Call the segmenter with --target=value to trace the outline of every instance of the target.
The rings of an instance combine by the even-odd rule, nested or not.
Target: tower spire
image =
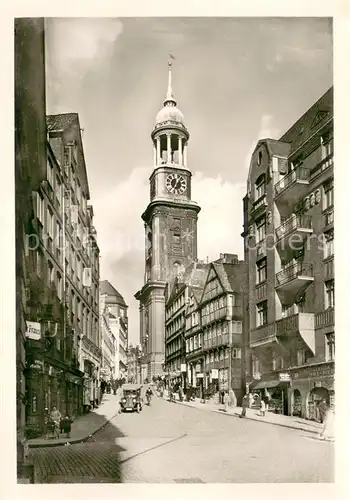
[[[174,96],[173,97],[172,84],[172,60],[175,60],[175,57],[170,53],[169,52],[168,65],[168,86],[167,91],[166,98],[164,102],[164,106],[171,105],[173,105],[172,104],[176,106],[176,102]]]

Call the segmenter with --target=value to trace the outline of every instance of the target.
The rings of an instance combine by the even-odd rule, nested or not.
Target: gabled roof
[[[59,133],[63,133],[67,131],[74,130],[77,141],[79,145],[79,150],[80,156],[78,160],[78,165],[82,169],[79,173],[79,178],[83,189],[89,201],[90,195],[85,158],[82,137],[81,132],[81,128],[78,113],[62,113],[64,114],[51,115],[47,115],[46,118],[47,131],[53,134],[54,132]]]
[[[48,115],[46,118],[48,131],[57,132],[66,130],[74,121],[74,120],[78,119],[78,113],[63,113],[65,114],[52,115]]]
[[[291,153],[307,140],[309,136],[315,133],[318,129],[322,127],[326,121],[333,117],[333,87],[331,87],[322,97],[307,110],[305,114],[300,117],[286,133],[281,136],[280,141],[290,143]]]
[[[107,298],[106,303],[120,305],[124,307],[128,307],[127,306],[123,297],[113,286],[108,280],[105,280],[100,282],[100,293],[103,294],[107,294],[108,296],[108,300]]]

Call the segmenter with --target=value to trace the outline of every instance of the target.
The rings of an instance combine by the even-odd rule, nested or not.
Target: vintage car
[[[120,402],[121,411],[124,412],[129,410],[134,411],[138,413],[142,410],[143,402],[142,393],[141,395],[142,389],[142,385],[138,384],[125,384],[123,387],[123,393]]]

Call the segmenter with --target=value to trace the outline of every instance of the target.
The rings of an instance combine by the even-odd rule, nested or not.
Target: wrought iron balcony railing
[[[304,276],[312,278],[313,274],[312,264],[308,263],[297,263],[290,266],[281,271],[276,274],[276,280],[277,286],[279,286],[289,282],[299,277],[300,276]]]
[[[305,215],[298,215],[294,214],[289,218],[281,225],[276,229],[276,235],[278,240],[288,235],[294,231],[298,229],[312,229],[312,220],[311,216]]]
[[[288,188],[293,184],[298,181],[309,181],[310,177],[310,170],[301,166],[296,168],[288,174],[281,179],[274,187],[275,191],[275,196],[279,195],[282,192]]]

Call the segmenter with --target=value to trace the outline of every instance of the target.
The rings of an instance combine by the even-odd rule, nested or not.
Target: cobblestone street
[[[316,436],[309,433],[226,416],[211,412],[206,412],[154,398],[150,407],[146,405],[140,414],[133,413],[119,415],[94,436],[93,441],[81,444],[42,449],[33,449],[30,453],[35,464],[38,481],[42,483],[96,483],[100,482],[117,483],[164,483],[263,482],[333,482],[333,467],[334,443],[319,441]]]

